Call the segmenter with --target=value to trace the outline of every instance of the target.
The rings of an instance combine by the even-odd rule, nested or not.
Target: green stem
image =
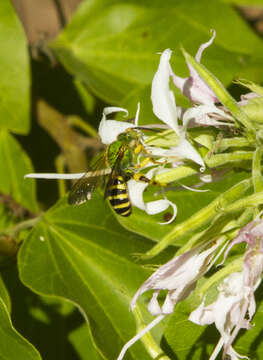
[[[160,183],[168,183],[179,180],[186,177],[193,175],[198,173],[199,171],[189,166],[180,166],[164,173],[161,173],[155,176],[154,180],[155,180]]]
[[[229,148],[236,147],[245,147],[253,145],[251,141],[250,142],[247,138],[241,137],[236,137],[234,138],[230,138],[222,139],[220,142],[218,149],[220,151],[224,151]]]
[[[260,191],[262,192],[252,194],[234,202],[234,203],[225,207],[221,207],[221,210],[225,212],[226,213],[232,213],[244,210],[249,207],[255,208],[256,207],[263,204],[263,191]]]
[[[12,227],[8,229],[4,232],[2,233],[5,235],[15,238],[15,237],[20,230],[21,232],[21,230],[33,227],[39,220],[41,218],[41,214],[40,216],[36,217],[35,218],[23,221]]]
[[[228,163],[235,162],[251,160],[253,157],[253,152],[243,151],[244,152],[239,152],[229,153],[217,154],[210,157],[205,157],[205,162],[208,167],[212,168],[223,165]]]
[[[263,180],[261,170],[261,164],[262,152],[263,154],[262,148],[258,147],[254,153],[252,165],[252,177],[254,189],[255,192],[259,192],[263,191]]]
[[[188,219],[182,223],[174,227],[174,229],[161,239],[160,242],[147,252],[142,258],[150,258],[158,254],[168,246],[176,240],[174,239],[178,240],[183,237],[192,232],[205,225],[213,219],[218,213],[219,209],[226,208],[226,206],[242,196],[242,195],[252,184],[252,179],[247,179],[235,185],[224,193],[219,196],[207,206],[203,208],[193,215]]]

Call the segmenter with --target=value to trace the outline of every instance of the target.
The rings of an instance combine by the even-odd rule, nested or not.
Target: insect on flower
[[[137,155],[141,153],[146,152],[140,142],[140,135],[141,136],[139,128],[129,128],[124,132],[118,135],[117,140],[106,146],[106,150],[99,154],[94,160],[85,175],[77,181],[71,190],[68,197],[68,203],[74,205],[78,205],[90,200],[92,193],[97,187],[106,183],[104,198],[108,199],[112,207],[117,214],[126,217],[132,213],[132,207],[128,192],[127,181],[132,178],[138,181],[142,181],[152,183],[156,183],[142,174],[136,173],[134,171],[136,166],[134,165]],[[148,161],[149,157],[143,160],[143,164]],[[104,179],[108,177],[107,181]]]

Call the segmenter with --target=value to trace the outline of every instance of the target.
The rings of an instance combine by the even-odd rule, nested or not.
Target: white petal
[[[25,175],[24,178],[30,178],[49,179],[78,179],[84,176],[86,174],[84,173],[75,173],[71,174],[53,173],[31,173]]]
[[[168,221],[163,223],[158,223],[161,225],[169,224],[174,220],[177,214],[177,209],[176,205],[167,199],[163,199],[152,201],[145,203],[143,199],[143,193],[145,189],[148,185],[148,183],[139,181],[134,181],[136,180],[132,179],[127,182],[128,186],[129,195],[132,205],[144,211],[149,215],[154,215],[164,211],[171,205],[173,209],[173,213],[172,217]],[[145,175],[149,178],[151,178],[149,173]]]
[[[138,101],[136,115],[135,114],[135,119],[134,123],[137,128],[139,120],[140,107],[140,103]]]
[[[106,115],[116,112],[117,112],[121,111],[126,113],[126,116],[129,112],[125,109],[117,107],[106,107],[108,108],[104,108],[101,123],[100,121],[98,132],[100,137],[103,144],[110,144],[115,141],[117,140],[118,135],[124,132],[129,128],[135,127],[135,125],[128,122],[112,120],[108,120],[106,119]]]
[[[216,31],[213,29],[211,29],[212,35],[211,39],[207,42],[203,44],[202,43],[198,50],[195,56],[195,60],[200,63],[202,54],[204,50],[212,44],[216,36]]]
[[[164,211],[168,208],[170,204],[168,200],[164,199],[159,199],[161,200],[157,200],[146,203],[145,206],[146,207],[145,210],[149,215],[154,215]]]
[[[132,204],[133,205],[140,209],[145,211],[145,204],[143,198],[143,193],[145,189],[148,185],[148,183],[139,181],[135,181],[134,179],[130,179],[127,183],[130,200]]]
[[[228,115],[222,110],[216,107],[216,106],[212,104],[208,104],[206,105],[202,105],[194,107],[191,108],[186,111],[185,112],[183,116],[183,125],[185,129],[190,120],[194,120],[194,123],[204,125],[229,125],[229,123],[220,122],[208,117],[208,114],[217,114],[222,117],[226,119],[230,119],[232,118]]]
[[[147,307],[148,311],[154,316],[159,315],[162,313],[160,306],[157,299],[159,292],[159,290],[154,292],[152,297]]]
[[[165,314],[171,314],[174,310],[175,302],[173,301],[172,300],[170,296],[169,291],[165,299],[164,303],[162,307],[162,313]]]
[[[214,315],[212,309],[209,309],[209,307],[205,307],[204,305],[204,301],[203,301],[196,310],[193,311],[190,315],[188,319],[192,322],[199,325],[208,325],[213,323],[214,321]]]
[[[176,155],[183,159],[189,159],[195,162],[200,165],[201,165],[202,169],[201,167],[200,171],[204,171],[205,167],[204,161],[200,155],[190,143],[186,140],[184,136],[182,136],[180,140],[178,145],[173,151],[175,154]]]
[[[153,106],[153,111],[156,116],[161,120],[172,128],[179,135],[179,130],[177,122],[177,117],[176,106],[174,96],[172,92],[170,91],[169,82],[171,71],[171,69],[169,61],[172,53],[170,49],[166,49],[162,54],[160,60],[159,66],[157,71],[152,81],[151,98]]]

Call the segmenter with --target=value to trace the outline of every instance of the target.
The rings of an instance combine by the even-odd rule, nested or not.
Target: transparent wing
[[[102,185],[103,181],[105,175],[111,174],[111,168],[106,168],[106,162],[105,160],[106,156],[105,152],[103,152],[97,156],[83,177],[78,180],[73,186],[69,193],[68,200],[69,205],[79,205],[89,200],[90,200],[92,193],[98,186]]]

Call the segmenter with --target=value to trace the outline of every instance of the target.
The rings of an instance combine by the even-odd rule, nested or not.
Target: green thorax
[[[107,162],[108,160],[109,167],[113,168],[116,164],[116,162],[118,162],[118,166],[121,172],[127,173],[126,172],[131,165],[132,165],[133,159],[133,152],[129,145],[124,143],[118,140],[109,145],[107,153]]]

